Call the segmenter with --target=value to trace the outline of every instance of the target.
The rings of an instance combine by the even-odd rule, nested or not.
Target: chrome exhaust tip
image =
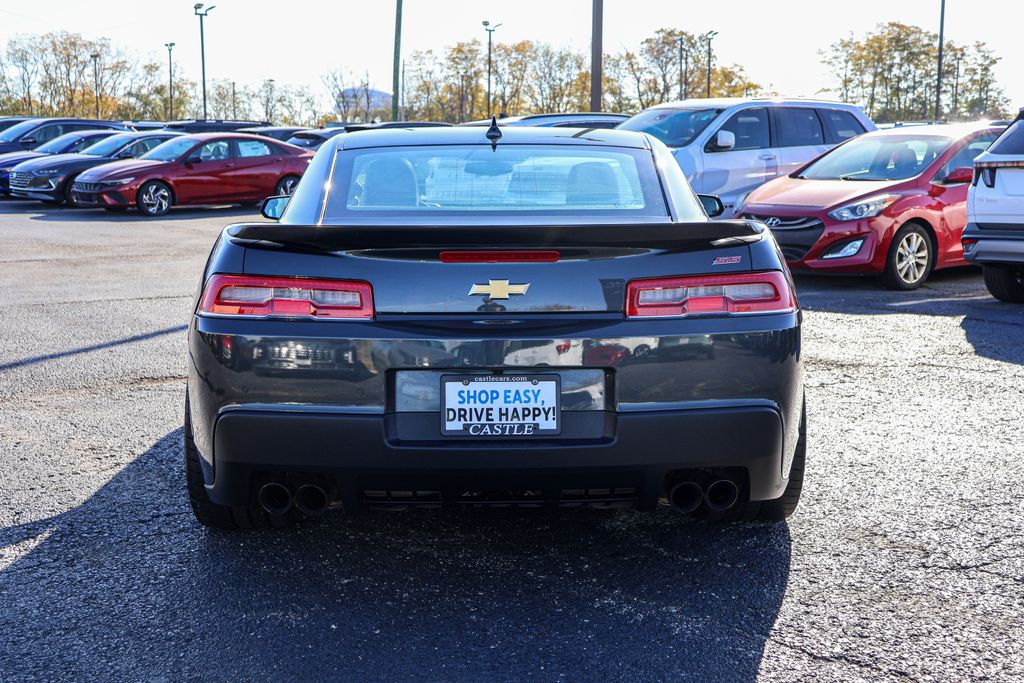
[[[314,484],[304,484],[297,489],[295,496],[295,505],[300,511],[309,516],[317,516],[324,513],[327,509],[330,501],[325,490],[319,486]]]
[[[683,514],[689,514],[695,511],[700,505],[703,498],[703,493],[700,487],[697,483],[690,481],[685,481],[676,484],[670,489],[668,498],[673,510]]]
[[[713,511],[722,512],[731,508],[738,502],[739,494],[739,489],[735,482],[725,479],[721,479],[712,482],[706,488],[704,495],[704,500],[708,508]]]
[[[288,511],[291,507],[293,501],[291,493],[287,487],[282,484],[275,482],[271,482],[264,485],[260,490],[258,496],[259,503],[268,513],[280,515]]]

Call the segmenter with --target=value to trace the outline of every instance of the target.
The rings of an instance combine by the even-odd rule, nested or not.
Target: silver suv
[[[663,104],[643,111],[620,124],[617,128],[649,133],[671,148],[676,159],[696,192],[720,196],[725,207],[725,217],[732,216],[747,194],[760,185],[778,176],[789,174],[839,143],[876,128],[860,107],[835,102],[799,99],[753,98],[723,98],[719,99],[692,99]]]
[[[986,285],[993,296],[1002,301],[1014,303],[1024,303],[1024,107],[1014,121],[974,162],[975,170],[968,196],[967,213],[967,224],[962,235],[965,258],[982,266]]]

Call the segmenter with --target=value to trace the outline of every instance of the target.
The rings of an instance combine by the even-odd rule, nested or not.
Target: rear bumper
[[[1024,224],[1012,224],[982,225],[975,223],[969,223],[963,233],[962,240],[974,240],[974,244],[969,244],[965,249],[965,257],[968,261],[980,264],[998,264],[1002,263],[1017,264],[1024,263]]]
[[[512,320],[502,327],[478,325],[473,316],[451,316],[438,321],[382,319],[373,322],[253,320],[195,317],[189,332],[189,389],[193,434],[212,500],[222,504],[253,504],[259,485],[273,476],[296,474],[327,478],[348,509],[359,509],[368,490],[543,490],[547,501],[559,501],[564,490],[628,488],[633,505],[646,509],[656,505],[667,475],[679,469],[742,468],[743,496],[753,500],[775,499],[783,493],[797,440],[803,397],[799,313],[763,316],[626,321],[617,316],[559,316],[555,319]],[[522,369],[550,373],[600,375],[604,381],[573,389],[563,380],[563,426],[558,438],[528,441],[466,441],[442,439],[439,407],[421,396],[438,373]],[[407,394],[397,389],[400,374],[426,378]]]
[[[215,434],[216,469],[208,493],[219,504],[255,505],[258,486],[273,477],[309,475],[327,481],[347,510],[357,510],[376,501],[368,492],[402,491],[437,492],[439,500],[456,501],[468,491],[538,491],[537,503],[572,504],[580,501],[579,491],[616,491],[616,497],[643,509],[653,509],[664,492],[665,479],[678,470],[741,468],[747,473],[742,495],[752,501],[779,498],[787,482],[783,476],[784,428],[781,413],[766,405],[630,413],[600,413],[605,429],[601,438],[574,442],[410,442],[397,438],[397,416],[239,409],[225,412],[217,420]],[[439,426],[440,416],[435,414],[428,417]]]

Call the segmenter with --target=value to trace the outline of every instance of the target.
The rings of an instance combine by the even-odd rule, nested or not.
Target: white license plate
[[[560,432],[560,383],[558,375],[445,375],[441,377],[442,417],[442,435],[482,438],[525,438],[556,435]]]

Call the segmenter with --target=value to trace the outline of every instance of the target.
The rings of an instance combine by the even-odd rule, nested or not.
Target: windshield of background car
[[[41,122],[34,120],[28,120],[17,124],[6,129],[0,132],[0,141],[9,142],[16,140],[25,134],[35,129]]]
[[[989,153],[1003,155],[1024,155],[1024,120],[1018,120],[1005,130],[993,144],[988,149]]]
[[[186,153],[196,144],[196,140],[184,139],[171,139],[159,145],[140,157],[142,159],[162,161],[172,161],[176,160]]]
[[[915,177],[923,171],[953,144],[954,139],[948,137],[915,135],[866,136],[855,139],[835,149],[810,165],[797,177],[818,180],[852,180],[875,181],[905,180]]]
[[[82,146],[83,139],[79,133],[68,133],[36,147],[34,151],[50,154],[56,154],[75,151]],[[69,149],[68,146],[77,141],[81,141]]]
[[[724,110],[718,109],[654,108],[640,113],[618,125],[616,129],[644,132],[654,136],[669,147],[681,147],[689,144]]]
[[[97,142],[81,151],[81,153],[95,156],[104,157],[111,156],[132,140],[135,139],[129,134],[125,135],[114,135]]]
[[[650,151],[646,150],[575,145],[499,145],[494,152],[489,146],[469,145],[370,148],[345,151],[337,155],[334,176],[324,217],[325,221],[363,217],[523,216],[556,218],[560,216],[607,216],[612,217],[669,216]]]

